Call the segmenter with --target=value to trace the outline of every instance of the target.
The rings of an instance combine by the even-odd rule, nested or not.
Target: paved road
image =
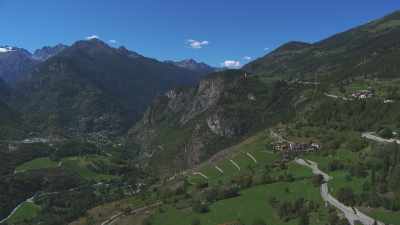
[[[362,137],[370,140],[382,143],[395,143],[400,144],[400,140],[396,139],[388,139],[382,138],[378,136],[371,132],[366,132],[361,134]]]
[[[333,178],[319,169],[317,163],[310,161],[306,161],[302,159],[297,159],[295,160],[298,164],[311,168],[314,174],[323,176],[325,181],[321,186],[321,195],[324,200],[324,201],[328,202],[335,207],[344,213],[345,216],[350,223],[352,225],[354,225],[356,221],[360,221],[363,225],[373,225],[375,221],[374,219],[364,214],[357,209],[355,208],[349,207],[340,202],[335,198],[331,195],[329,194],[328,183],[328,182]],[[380,225],[384,225],[384,223],[378,221],[376,222]]]

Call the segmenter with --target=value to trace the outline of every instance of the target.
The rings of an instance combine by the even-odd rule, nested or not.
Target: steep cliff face
[[[263,83],[259,77],[253,77],[245,78],[244,71],[231,70],[213,74],[202,80],[196,88],[180,89],[174,89],[157,98],[146,112],[142,120],[131,129],[128,136],[129,143],[137,148],[140,158],[145,158],[150,165],[161,172],[171,172],[171,168],[177,170],[194,166],[224,148],[237,142],[261,128],[289,115],[291,101],[290,96],[291,91],[285,83]],[[273,113],[280,110],[280,114]]]

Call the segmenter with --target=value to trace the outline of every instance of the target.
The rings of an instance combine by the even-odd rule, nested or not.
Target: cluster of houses
[[[353,93],[351,96],[352,97],[356,99],[364,99],[371,98],[375,96],[375,93],[373,89],[369,88],[366,90],[361,90]]]
[[[321,146],[319,144],[315,143],[303,144],[305,143],[287,143],[284,142],[280,143],[276,143],[272,145],[273,150],[277,152],[280,152],[288,154],[295,154],[311,152],[315,152],[320,150],[321,148]]]
[[[353,93],[351,96],[353,99],[357,99],[361,100],[370,98],[375,97],[375,91],[371,88],[370,87],[366,90],[361,90]],[[394,100],[390,99],[384,99],[383,103],[386,104],[390,104],[395,102]]]

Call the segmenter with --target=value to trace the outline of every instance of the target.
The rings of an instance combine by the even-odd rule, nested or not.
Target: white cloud
[[[242,58],[245,59],[243,60],[249,61],[253,58],[249,56],[246,56]]]
[[[263,49],[265,50],[263,51],[269,51],[271,49],[267,47]]]
[[[190,39],[185,42],[189,45],[187,46],[194,49],[200,49],[204,47],[205,46],[209,45],[209,41],[203,40],[205,41],[201,41]]]
[[[232,60],[226,60],[222,63],[221,64],[222,67],[231,68],[240,68],[241,66],[241,65],[240,61]]]
[[[117,44],[119,42],[116,40],[112,39],[108,41],[112,44]]]
[[[100,37],[96,35],[92,35],[87,37],[86,36],[86,40],[99,39],[100,39]]]

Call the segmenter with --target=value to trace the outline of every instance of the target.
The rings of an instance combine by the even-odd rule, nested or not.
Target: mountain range
[[[3,89],[9,93],[2,98],[15,110],[22,113],[25,122],[35,130],[46,135],[57,135],[86,134],[100,132],[114,135],[119,134],[130,127],[141,115],[154,97],[161,94],[174,87],[195,85],[207,70],[193,68],[189,69],[169,63],[161,62],[154,59],[145,57],[124,47],[114,48],[97,39],[79,41],[70,46],[60,45],[53,47],[45,47],[32,54],[22,48],[4,47],[4,51],[0,52],[0,79],[3,78],[7,83]]]
[[[283,45],[272,52],[246,65],[239,71],[222,71],[191,59],[176,62],[172,61],[161,62],[129,50],[124,47],[114,48],[97,39],[76,42],[70,46],[60,45],[53,47],[45,47],[32,54],[23,49],[5,46],[0,48],[0,77],[7,83],[1,82],[0,99],[7,104],[12,111],[20,113],[23,123],[42,135],[64,136],[101,133],[114,136],[123,135],[128,129],[130,136],[129,141],[143,147],[139,150],[151,156],[156,151],[153,146],[162,146],[162,141],[153,139],[162,130],[170,134],[176,130],[186,126],[193,138],[197,128],[213,133],[218,136],[229,134],[226,139],[229,143],[236,137],[240,138],[252,132],[254,126],[247,123],[241,123],[241,118],[249,116],[262,118],[273,113],[277,113],[284,117],[288,115],[283,106],[305,101],[301,96],[302,90],[298,90],[289,84],[296,81],[321,83],[325,91],[355,79],[366,78],[393,79],[397,77],[399,68],[396,60],[399,56],[400,13],[396,12],[383,18],[338,34],[316,43],[290,42]],[[140,129],[155,130],[152,137],[140,137]],[[250,111],[252,104],[261,98],[267,99],[256,106],[263,108]],[[256,90],[244,92],[246,86],[237,80],[245,80]],[[233,73],[236,79],[222,79]],[[199,154],[196,163],[208,154]],[[250,103],[242,112],[239,108]],[[301,94],[292,95],[293,89]],[[243,78],[246,73],[252,76]],[[244,128],[237,124],[249,126]],[[180,143],[178,147],[188,143]],[[229,128],[223,128],[227,123]],[[275,88],[283,93],[276,92]],[[222,129],[217,131],[215,127]]]

